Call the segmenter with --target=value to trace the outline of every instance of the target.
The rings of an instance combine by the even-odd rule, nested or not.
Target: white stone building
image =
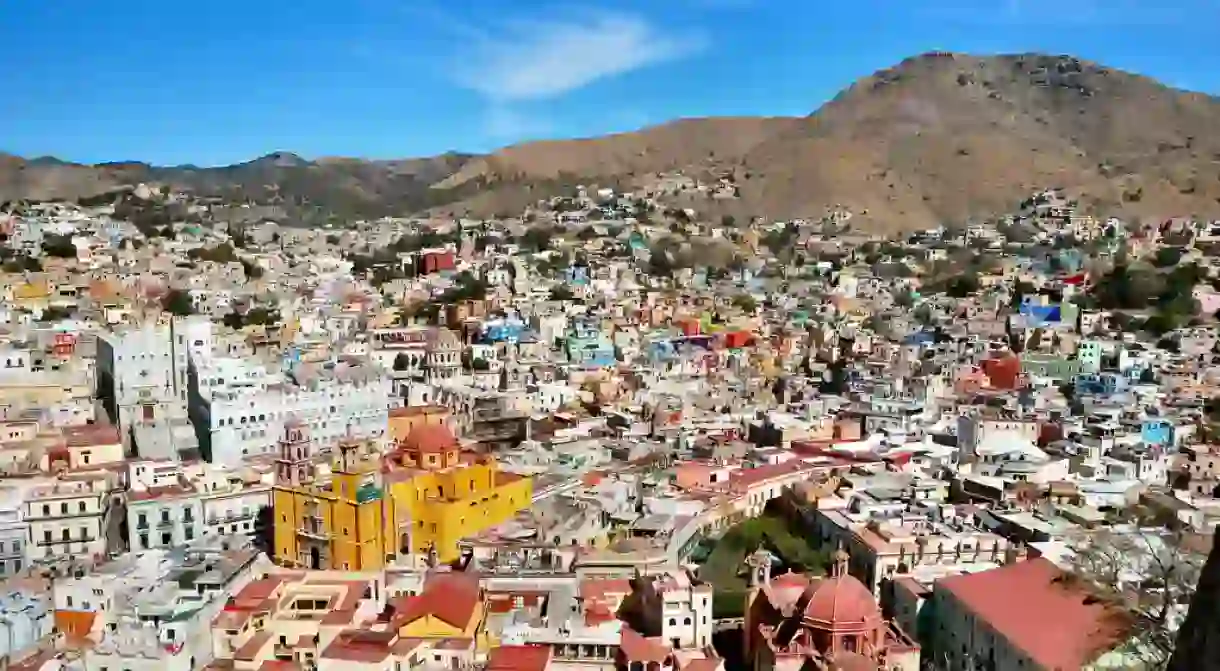
[[[31,565],[53,563],[70,559],[81,560],[99,560],[106,555],[111,509],[111,492],[115,489],[116,479],[111,473],[97,473],[71,480],[57,481],[33,487],[27,493],[24,508],[24,518],[30,533],[25,549],[27,563]]]
[[[706,648],[711,646],[714,622],[712,612],[713,589],[711,585],[692,583],[686,574],[675,572],[654,581],[653,585],[659,596],[662,609],[660,614],[661,630],[661,639],[675,648]]]
[[[140,326],[125,328],[99,335],[97,357],[98,381],[98,395],[111,419],[120,428],[125,444],[130,444],[130,430],[134,424],[170,417],[176,405],[181,404],[183,393],[180,385],[185,378],[185,358],[178,346],[178,336],[172,323],[146,323]]]
[[[383,369],[370,362],[350,361],[296,364],[289,373],[270,372],[260,365],[233,359],[216,359],[196,371],[191,416],[201,434],[201,451],[215,465],[237,466],[246,458],[272,454],[288,418],[295,417],[307,426],[315,448],[327,449],[344,437],[375,439],[386,435],[389,409],[395,402],[392,382]]]
[[[242,474],[205,463],[183,465],[175,461],[138,461],[130,465],[127,517],[131,549],[136,551],[152,548],[171,548],[189,544],[201,538],[213,536],[238,537],[252,534],[259,509],[271,504],[271,487],[256,473]]]
[[[7,577],[19,574],[29,565],[25,555],[25,549],[29,533],[29,527],[22,517],[23,490],[19,487],[7,486],[0,489],[0,577]]]

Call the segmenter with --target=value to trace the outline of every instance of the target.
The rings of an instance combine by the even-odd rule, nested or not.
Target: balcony
[[[66,544],[77,543],[89,543],[96,540],[95,536],[90,534],[82,537],[42,539],[36,541],[36,544],[43,547]]]
[[[301,527],[297,529],[297,535],[317,540],[328,541],[331,539],[331,533],[328,531],[318,526],[312,527]]]
[[[253,511],[244,511],[242,512],[227,512],[222,515],[213,514],[206,518],[208,525],[219,525],[229,523],[245,521],[253,519],[257,514]]]
[[[167,528],[171,528],[175,525],[175,521],[171,518],[160,518],[157,522],[157,528],[162,529]]]

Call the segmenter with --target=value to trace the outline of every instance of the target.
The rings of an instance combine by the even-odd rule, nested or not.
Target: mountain
[[[487,216],[519,212],[524,205],[584,182],[611,185],[645,184],[659,172],[678,169],[706,176],[734,175],[740,199],[687,199],[689,206],[739,216],[819,216],[832,207],[850,208],[865,228],[899,230],[1001,214],[1034,191],[1048,187],[1065,187],[1096,213],[1135,216],[1220,216],[1220,99],[1170,88],[1148,78],[1068,56],[1033,54],[984,56],[931,52],[863,78],[806,118],[686,118],[635,132],[588,139],[530,142],[485,155],[454,154],[389,162],[339,158],[310,161],[283,151],[241,164],[217,168],[157,167],[135,162],[85,166],[44,158],[27,161],[0,153],[0,199],[79,198],[137,182],[166,183],[204,197],[282,206],[296,215],[378,216],[427,210]]]
[[[938,53],[920,56],[861,80],[812,115],[746,154],[742,163],[757,174],[742,193],[765,211],[795,213],[841,203],[880,227],[904,227],[911,222],[957,221],[1004,211],[1034,190],[1057,185],[1083,194],[1085,203],[1103,214],[1220,216],[1220,99],[1173,89],[1149,79],[1067,56],[1027,55],[980,57]]]

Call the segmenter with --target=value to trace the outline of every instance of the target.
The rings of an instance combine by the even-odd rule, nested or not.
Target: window
[[[672,626],[676,626],[677,622],[675,618],[671,618],[669,621],[669,625]]]
[[[61,514],[67,514],[68,512],[68,505],[65,501],[65,503],[61,503]]]

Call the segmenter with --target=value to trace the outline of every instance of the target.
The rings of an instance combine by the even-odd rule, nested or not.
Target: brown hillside
[[[589,139],[531,142],[480,156],[454,154],[401,161],[326,159],[310,162],[290,154],[275,154],[247,163],[217,168],[153,167],[138,163],[84,166],[47,159],[28,161],[0,154],[0,201],[16,198],[74,198],[141,181],[168,183],[209,197],[283,206],[292,216],[336,214],[367,217],[430,210],[488,215],[516,212],[536,199],[569,190],[573,183],[628,184],[662,170],[735,169],[742,199],[713,204],[739,216],[818,216],[833,207],[848,206],[866,227],[894,231],[1003,213],[1034,190],[1057,185],[1077,193],[1096,213],[1135,216],[1220,216],[1220,100],[1166,87],[1152,80],[1067,56],[1015,55],[986,57],[928,53],[864,78],[807,118],[686,118],[636,132]]]
[[[889,230],[1001,213],[1036,188],[1058,186],[1081,192],[1099,211],[1135,215],[1220,215],[1220,103],[1215,98],[1169,89],[1149,79],[1070,58],[1034,55],[989,57],[931,54],[912,59],[862,80],[802,122],[751,151],[743,161],[754,177],[743,188],[743,195],[755,209],[780,216],[812,213],[840,204],[867,215],[872,224]]]
[[[554,179],[566,175],[582,177],[625,176],[705,165],[731,164],[762,142],[796,123],[798,119],[781,117],[717,118],[682,119],[634,132],[587,139],[540,141],[511,146],[486,156],[472,160],[450,178],[438,184],[438,188],[452,187],[480,178],[492,181],[542,179]]]

